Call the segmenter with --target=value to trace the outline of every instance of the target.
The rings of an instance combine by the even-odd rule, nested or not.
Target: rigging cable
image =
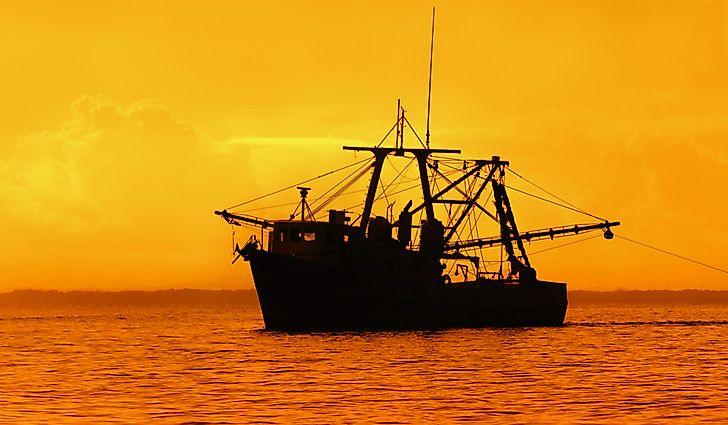
[[[312,200],[311,204],[315,204],[317,203],[340,185],[344,184],[353,176],[364,168],[372,164],[365,164],[361,166],[363,167],[358,168],[342,179],[313,201]]]
[[[398,126],[399,122],[399,120],[393,125],[383,138],[376,146],[377,148],[381,146],[386,139],[387,139],[394,129]]]
[[[370,165],[365,163],[363,166],[357,169],[344,179],[325,192],[325,193],[313,202],[316,203],[327,195],[335,188],[341,184],[344,183],[339,189],[314,208],[312,215],[315,215],[352,186],[364,175],[369,171]],[[357,172],[356,176],[352,177]]]
[[[417,185],[395,192],[389,194],[389,196],[395,195],[402,192],[406,191],[419,186],[419,182],[420,178],[418,176],[413,178],[405,179],[401,180],[395,187],[400,187],[398,186],[404,183],[410,183],[414,181],[418,181]],[[351,195],[354,195],[358,193],[363,193],[369,191],[369,189],[359,189],[361,190],[356,190],[338,195],[339,197]],[[365,203],[362,203],[346,209],[348,210],[362,206]],[[293,205],[295,202],[292,202],[285,205]],[[259,209],[265,209],[264,207]],[[295,203],[301,202],[299,201]],[[320,217],[324,217],[323,215]]]
[[[386,193],[386,189],[382,180],[383,179],[379,179],[380,186],[382,189],[382,194],[384,197],[385,201],[389,207],[390,203]]]
[[[300,200],[296,200],[298,201],[274,205],[253,208],[240,211],[238,212],[242,213],[246,213],[263,210],[278,208],[280,207],[296,205],[300,204]],[[353,172],[346,177],[341,181],[328,190],[322,195],[311,203],[312,205],[316,203],[324,197],[340,184],[344,182],[357,172],[361,170],[361,168],[359,168]],[[360,190],[361,191],[352,192],[353,193],[363,192],[367,190]],[[367,164],[363,165],[366,166]]]
[[[518,173],[509,166],[508,165],[508,169],[515,175],[520,178],[539,189],[555,198],[564,203],[580,211],[585,213],[584,209],[579,208],[573,204],[569,203],[569,202],[538,185],[527,179],[523,176]]]
[[[541,253],[560,248],[586,241],[602,236],[602,234],[598,234],[586,238],[573,241],[552,247],[537,251],[532,251],[528,253],[529,256],[533,256],[533,255]]]
[[[250,212],[263,210],[295,205],[299,204],[301,200],[296,200],[298,201],[274,205],[260,207],[238,211],[241,213],[246,213]],[[352,192],[342,193],[340,196],[350,195],[360,193],[367,192],[368,189],[360,189],[362,190],[350,191]],[[417,178],[412,178],[405,180],[400,181],[400,183],[408,183],[416,180],[419,181],[419,177],[415,177]],[[313,202],[318,202],[318,199],[315,201]]]
[[[231,206],[226,209],[233,209],[250,203],[273,195],[284,191],[290,189],[300,186],[307,183],[327,176],[362,163],[370,160],[370,158],[367,158],[348,165],[328,172],[320,175],[292,185],[286,187],[275,191],[241,203]]]
[[[562,204],[534,194],[512,187],[512,186],[505,185],[503,186],[509,189],[535,198],[569,210],[583,214],[591,217],[601,221],[608,221],[603,218],[571,206]]]
[[[350,188],[363,176],[369,171],[365,168],[356,176],[338,190],[333,194],[331,195],[314,209],[313,214],[317,214],[323,209],[336,199],[341,196],[344,192]]]
[[[465,181],[466,190],[462,195],[467,199],[471,199],[476,186],[477,178],[471,178]],[[451,227],[454,222],[455,218],[460,215],[462,209],[466,208],[464,204],[459,204],[455,209],[455,215],[449,215],[448,220],[448,226]],[[472,225],[470,224],[471,216],[476,213],[471,210],[466,216],[468,226],[470,230],[468,238],[472,238]],[[454,229],[454,235],[458,241],[462,241],[461,235],[458,229]],[[461,170],[456,170],[459,172]]]
[[[628,241],[641,246],[655,250],[659,252],[673,256],[683,260],[691,262],[717,271],[728,274],[728,270],[724,269],[701,262],[678,254],[662,249],[628,238],[617,234],[614,234],[615,237]]]
[[[482,205],[475,200],[475,206],[487,215],[498,224],[498,221],[495,216],[488,213]],[[460,188],[457,185],[452,188],[458,192],[467,199],[470,199],[468,195]],[[453,181],[448,178],[441,172],[436,170],[449,184],[453,184]],[[486,200],[483,205],[487,204],[493,192],[490,191]],[[449,167],[456,171],[460,170],[453,167]],[[452,208],[448,209],[448,213],[449,215]],[[467,180],[466,183],[467,186]]]
[[[418,180],[418,183],[400,190],[394,191],[396,192],[389,193],[389,196],[393,196],[397,194],[405,192],[416,188],[421,187],[421,183],[419,182],[420,178],[413,178],[408,180],[402,180],[399,184],[410,181]],[[364,203],[360,203],[347,208],[347,210],[352,210],[356,208],[360,207],[364,205]],[[378,202],[381,198],[381,194],[372,202],[374,203]],[[358,221],[361,216],[358,216],[352,223],[352,225]],[[452,171],[450,175],[454,174]]]
[[[430,158],[437,160],[439,164],[447,167],[454,170],[459,170],[463,169],[460,167],[456,167],[449,164],[448,162],[455,162],[460,163],[463,161],[459,160],[454,160],[451,158],[438,155],[430,155]]]
[[[693,263],[724,273],[728,274],[728,270],[704,263],[700,261],[672,252],[623,236],[616,234],[613,236],[627,241],[653,250]],[[601,233],[593,236],[552,247],[529,253],[530,256],[552,250],[590,240],[602,236]]]
[[[382,192],[375,200],[375,202],[380,199],[383,194],[388,205],[389,205],[389,201],[387,197],[386,191],[391,188],[396,190],[399,185],[405,182],[406,173],[414,161],[416,157],[412,157],[410,160],[402,170],[397,170],[392,161],[386,156],[387,160],[392,168],[398,173],[394,178],[388,185],[384,186],[383,179],[380,177],[379,181],[382,188]],[[408,179],[407,181],[412,181],[412,179]],[[399,182],[396,181],[399,179]]]
[[[386,157],[385,155],[385,159],[389,164],[389,165],[394,171],[398,172],[398,174],[402,172],[394,165],[393,160],[392,162],[389,158],[389,155],[387,155]]]
[[[417,133],[406,117],[405,116],[404,120],[408,125],[411,130],[416,137],[419,142],[423,148],[428,149],[422,141]]]
[[[382,187],[382,192],[375,198],[373,202],[377,202],[384,196],[387,203],[389,203],[387,196],[386,191],[393,186],[395,190],[399,185],[403,183],[406,176],[406,172],[414,161],[416,157],[412,157],[412,159],[408,163],[395,177],[389,184],[385,187],[381,178],[380,177],[379,181]],[[391,196],[400,192],[395,192],[389,195]],[[398,178],[400,180],[398,184],[397,182]]]
[[[300,200],[298,200],[294,202],[289,202],[284,204],[280,204],[262,207],[261,207],[239,211],[239,213],[246,213],[246,214],[250,212],[264,210],[288,206],[296,205],[300,203]]]

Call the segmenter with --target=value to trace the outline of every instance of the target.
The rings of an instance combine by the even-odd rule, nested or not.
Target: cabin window
[[[303,234],[303,240],[307,242],[312,242],[316,241],[316,232],[312,229],[306,229],[304,233]]]
[[[346,243],[350,242],[349,241],[349,235],[344,235],[343,237],[343,241]]]
[[[300,229],[296,228],[292,228],[290,234],[290,240],[293,242],[297,242],[301,241],[302,237],[302,233]]]
[[[280,242],[284,242],[285,240],[286,229],[280,229],[278,232],[279,236],[279,238],[278,236]]]

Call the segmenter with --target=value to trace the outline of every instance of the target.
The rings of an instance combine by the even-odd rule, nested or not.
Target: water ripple
[[[263,331],[259,312],[227,308],[111,308],[93,311],[5,312],[0,321],[0,403],[1,423],[158,423],[217,424],[250,423],[644,423],[719,423],[727,421],[728,344],[725,337],[728,309],[696,307],[594,306],[570,308],[567,325],[560,328],[500,329],[454,329],[434,331],[386,332],[287,333]]]

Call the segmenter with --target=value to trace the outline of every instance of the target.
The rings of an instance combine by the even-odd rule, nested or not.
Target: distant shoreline
[[[576,304],[605,303],[659,304],[728,304],[728,290],[709,290],[686,289],[682,290],[625,290],[603,291],[581,290],[572,290],[568,292],[569,303]]]
[[[52,306],[75,305],[228,305],[257,305],[257,295],[254,289],[220,290],[188,289],[172,289],[148,291],[137,290],[107,291],[78,290],[72,291],[44,290],[17,290],[10,292],[0,293],[0,306]],[[569,291],[569,301],[571,305],[616,303],[641,304],[728,304],[728,290],[706,290],[689,289],[685,290],[627,290],[605,291],[577,290]]]
[[[192,289],[170,289],[168,290],[154,290],[150,291],[136,290],[108,291],[80,290],[67,291],[49,290],[17,290],[0,294],[0,306],[51,306],[74,305],[173,305],[255,305],[257,301],[257,295],[254,289],[240,290],[214,290]]]

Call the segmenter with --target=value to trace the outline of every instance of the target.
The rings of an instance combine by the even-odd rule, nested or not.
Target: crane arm
[[[260,226],[263,228],[273,227],[273,222],[257,217],[247,216],[231,213],[226,210],[216,211],[215,210],[214,214],[221,216],[224,220],[230,224],[240,226],[240,222]]]
[[[517,236],[511,236],[509,240],[524,240],[528,242],[549,238],[552,239],[558,236],[565,236],[578,234],[582,232],[600,229],[605,231],[605,238],[610,239],[614,236],[609,228],[622,224],[618,221],[612,222],[607,221],[602,223],[584,224],[580,224],[544,229],[529,231],[521,233]],[[489,247],[502,244],[507,242],[505,237],[497,236],[468,240],[450,243],[446,246],[445,251],[457,251],[464,248],[481,247]]]

